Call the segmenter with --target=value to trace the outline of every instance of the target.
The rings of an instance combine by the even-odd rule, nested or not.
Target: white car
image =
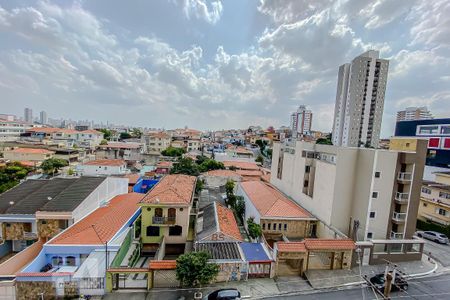
[[[434,241],[435,242],[443,244],[449,244],[449,240],[447,236],[438,232],[432,231],[417,231],[416,234],[418,237]]]

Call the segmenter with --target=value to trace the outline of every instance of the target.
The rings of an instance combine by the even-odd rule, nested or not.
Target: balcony
[[[403,239],[403,233],[400,233],[392,231],[391,232],[390,238],[393,239]]]
[[[393,212],[392,219],[394,221],[398,223],[404,223],[406,219],[406,213]]]
[[[163,217],[153,216],[152,221],[153,224],[162,225],[172,225],[176,223],[176,217]]]
[[[399,203],[404,204],[408,202],[409,198],[409,193],[404,193],[396,192],[395,197],[395,201],[397,201]]]
[[[408,172],[399,172],[398,175],[397,179],[400,181],[406,182],[410,182],[412,179],[412,173]]]

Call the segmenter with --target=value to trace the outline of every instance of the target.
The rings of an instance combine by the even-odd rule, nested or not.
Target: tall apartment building
[[[24,121],[28,123],[33,123],[33,118],[32,109],[30,108],[25,108],[24,111]]]
[[[273,149],[271,183],[290,197],[324,223],[358,241],[365,240],[410,239],[414,233],[419,203],[421,185],[426,153],[426,141],[415,139],[391,139],[390,150],[323,145],[301,141],[281,144],[275,142]],[[319,237],[326,227],[317,228]]]
[[[400,111],[397,112],[397,122],[401,121],[422,120],[432,119],[434,118],[430,112],[427,108],[428,107],[409,107],[404,110]]]
[[[307,110],[305,105],[300,105],[297,110],[297,111],[292,113],[290,122],[291,124],[292,135],[295,137],[299,135],[304,135],[309,134],[311,130],[312,120],[312,114],[311,110]]]
[[[16,121],[12,120],[12,121],[1,119],[0,120],[0,141],[4,142],[7,141],[15,141],[19,139],[21,134],[25,133],[27,130],[33,127],[33,125],[26,123],[22,121]]]
[[[339,146],[348,146],[353,147],[366,146],[378,147],[384,105],[384,101],[388,71],[389,61],[384,59],[380,59],[378,51],[370,50],[354,58],[351,63],[342,64],[339,69],[333,128],[333,144]]]
[[[47,124],[48,122],[47,113],[45,111],[41,111],[40,114],[40,123],[43,124]]]

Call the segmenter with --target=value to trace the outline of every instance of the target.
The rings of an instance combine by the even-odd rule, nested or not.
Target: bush
[[[254,223],[254,218],[248,218],[247,221],[247,225],[249,236],[254,239],[255,239],[259,238],[262,234],[262,230],[260,225],[256,223]]]
[[[423,221],[418,219],[416,225],[417,229],[425,231],[434,231],[439,232],[448,236],[449,238],[450,236],[450,226],[445,226],[434,223]]]
[[[185,153],[185,150],[181,148],[177,148],[170,146],[169,147],[162,151],[161,153],[163,156],[178,157],[183,156],[181,155]]]
[[[192,252],[181,255],[177,258],[176,263],[176,275],[177,279],[181,281],[182,286],[189,287],[194,287],[199,286],[210,283],[211,281],[215,279],[218,274],[220,269],[218,265],[214,263],[208,263],[208,259],[210,259],[210,255],[205,252]]]

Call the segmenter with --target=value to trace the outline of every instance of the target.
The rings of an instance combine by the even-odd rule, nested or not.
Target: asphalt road
[[[432,298],[433,300],[444,299],[450,299],[450,274],[448,275],[443,275],[434,277],[430,277],[421,279],[409,280],[409,288],[407,292],[396,292],[391,294],[391,299],[428,299]],[[363,299],[368,300],[377,299],[377,298],[372,290],[368,288],[354,288],[337,291],[334,291],[319,293],[304,295],[300,295],[281,297],[276,297],[276,299],[281,299],[285,300],[290,299],[298,299],[307,300],[318,299],[322,300],[331,299],[335,300],[340,299]],[[381,298],[377,295],[379,300]]]
[[[424,249],[424,253],[428,255],[431,251],[431,257],[435,259],[445,267],[449,267],[450,265],[450,245],[439,244],[435,242],[424,239],[425,243]]]

